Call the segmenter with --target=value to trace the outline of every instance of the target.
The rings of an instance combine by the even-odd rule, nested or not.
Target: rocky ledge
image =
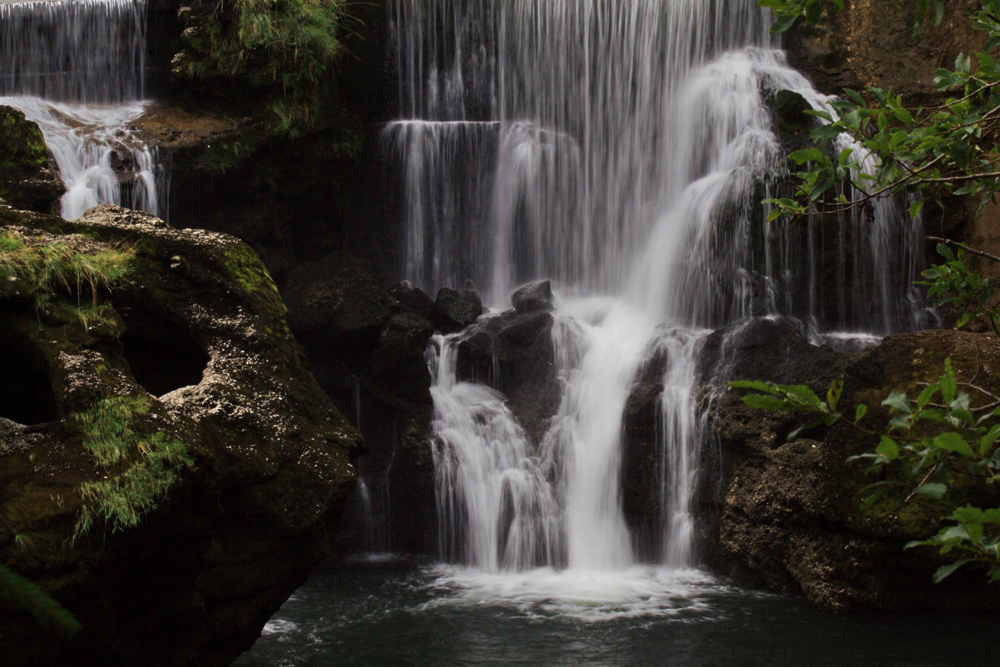
[[[840,407],[848,415],[862,402],[871,407],[865,423],[872,430],[887,429],[890,414],[880,404],[895,387],[917,395],[923,383],[936,381],[949,357],[962,376],[995,393],[1000,387],[1000,342],[992,335],[945,331],[927,331],[887,337],[881,344],[857,352],[839,353],[828,347],[812,345],[789,321],[760,318],[710,334],[703,344],[699,370],[703,408],[709,414],[701,458],[700,493],[695,505],[700,533],[697,540],[699,560],[738,583],[803,596],[821,608],[839,611],[855,608],[900,609],[1000,609],[1000,590],[988,585],[983,571],[967,567],[936,586],[931,574],[946,561],[929,549],[903,550],[907,541],[928,538],[939,530],[937,519],[967,501],[986,508],[1000,504],[1000,489],[985,487],[954,488],[953,504],[919,495],[906,503],[898,490],[867,506],[862,489],[872,481],[861,463],[846,464],[847,457],[872,451],[878,442],[845,425],[813,428],[789,443],[786,437],[809,419],[800,414],[754,410],[742,404],[742,391],[728,389],[726,382],[745,379],[807,385],[823,396],[833,380],[846,381]],[[622,482],[627,516],[634,531],[662,523],[655,487],[644,461],[656,460],[656,428],[665,359],[654,358],[641,369],[626,410],[627,450]]]
[[[51,216],[0,209],[0,236],[11,259],[12,248],[35,248],[44,257],[57,253],[93,267],[116,256],[129,266],[112,292],[80,283],[64,286],[75,298],[46,298],[15,273],[0,286],[0,348],[5,351],[0,403],[0,563],[40,584],[82,622],[83,630],[73,640],[59,640],[23,615],[0,605],[0,651],[5,665],[226,665],[252,644],[267,620],[330,551],[332,529],[356,481],[349,458],[361,451],[361,436],[336,410],[307,369],[304,357],[288,330],[282,299],[257,256],[239,240],[222,234],[169,228],[157,219],[123,209],[101,206],[72,223]]]

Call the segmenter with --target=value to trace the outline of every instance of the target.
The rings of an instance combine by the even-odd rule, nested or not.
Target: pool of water
[[[365,666],[536,665],[648,666],[793,665],[945,667],[997,664],[995,636],[999,614],[877,613],[829,614],[813,609],[800,600],[730,587],[699,571],[638,568],[613,574],[540,570],[514,575],[494,576],[418,560],[376,557],[324,563],[269,622],[257,644],[234,664],[243,667]]]

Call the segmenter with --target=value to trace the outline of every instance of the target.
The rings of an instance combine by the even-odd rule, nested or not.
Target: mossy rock
[[[302,352],[289,334],[282,301],[261,262],[249,248],[234,237],[196,230],[176,230],[149,215],[103,205],[72,222],[44,215],[0,209],[0,233],[17,235],[29,244],[59,245],[81,254],[129,249],[130,271],[111,288],[58,300],[58,309],[10,291],[0,293],[0,343],[7,354],[0,395],[0,563],[38,583],[80,619],[84,631],[71,643],[57,642],[26,616],[0,606],[0,651],[6,664],[226,665],[253,643],[264,623],[330,551],[333,527],[356,481],[350,458],[361,450],[361,437],[334,407],[307,370]],[[92,299],[108,309],[109,327],[78,317]]]
[[[55,211],[65,188],[49,166],[50,158],[42,133],[37,124],[27,120],[21,111],[7,106],[0,106],[0,199],[13,208],[50,213]]]
[[[903,550],[908,541],[928,538],[939,530],[941,519],[966,502],[992,508],[1000,504],[1000,492],[993,486],[968,481],[952,484],[946,501],[919,496],[907,500],[908,489],[891,486],[880,500],[866,504],[866,487],[875,480],[865,475],[865,463],[847,463],[848,457],[873,451],[879,440],[843,424],[806,430],[802,438],[788,443],[788,434],[809,420],[800,413],[755,411],[741,402],[743,392],[722,387],[705,389],[714,407],[707,436],[718,445],[707,449],[701,465],[706,474],[698,507],[703,528],[702,555],[712,566],[744,584],[800,595],[822,608],[839,611],[857,608],[900,609],[1000,609],[1000,589],[988,584],[983,571],[967,567],[940,584],[933,584],[932,573],[948,559],[928,549]],[[763,380],[792,385],[806,384],[823,396],[833,379],[846,381],[839,409],[851,416],[859,403],[869,405],[865,426],[878,433],[888,428],[890,412],[879,404],[895,388],[915,394],[942,374],[945,359],[950,357],[961,378],[974,378],[977,385],[1000,392],[1000,343],[995,336],[952,331],[927,331],[887,337],[881,344],[858,352],[843,354],[811,345],[790,323],[763,319],[714,333],[707,341],[701,372],[707,386],[723,367],[730,369],[726,380]]]

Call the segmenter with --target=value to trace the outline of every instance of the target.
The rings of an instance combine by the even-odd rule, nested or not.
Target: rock
[[[0,199],[13,208],[44,213],[56,213],[65,188],[58,176],[51,168],[49,154],[40,129],[35,123],[27,120],[21,111],[7,106],[0,106]]]
[[[392,317],[380,334],[380,344],[373,357],[374,363],[373,371],[382,392],[409,401],[419,403],[429,403],[431,378],[424,355],[429,340],[433,332],[432,326],[425,320],[414,314],[402,313]]]
[[[624,409],[623,419],[622,464],[620,480],[623,512],[630,532],[634,554],[645,562],[659,562],[661,558],[663,516],[661,510],[660,491],[661,485],[658,472],[660,468],[661,406],[664,389],[663,381],[668,360],[663,348],[654,345],[649,356],[639,368]]]
[[[552,339],[553,316],[547,312],[529,312],[521,315],[514,311],[509,311],[498,316],[486,319],[464,334],[465,339],[459,345],[456,367],[458,379],[483,383],[498,389],[507,397],[509,407],[533,442],[540,443],[561,401],[561,388],[556,374],[555,355]]]
[[[950,331],[931,331],[888,337],[881,345],[848,355],[809,345],[792,327],[779,321],[759,320],[715,333],[707,340],[702,368],[706,394],[714,395],[714,410],[709,423],[710,443],[702,462],[702,492],[698,500],[701,557],[719,571],[741,583],[804,596],[812,603],[830,611],[857,608],[902,609],[1000,609],[1000,592],[985,585],[982,572],[962,572],[935,586],[930,576],[941,563],[928,551],[902,549],[909,540],[926,538],[936,530],[930,518],[945,512],[943,504],[921,496],[904,504],[895,490],[869,508],[862,501],[862,488],[871,482],[859,464],[845,465],[847,457],[874,449],[873,440],[845,425],[814,428],[792,443],[786,442],[787,434],[805,420],[795,413],[769,413],[747,408],[741,401],[742,392],[725,388],[723,380],[762,379],[788,384],[807,384],[820,394],[834,378],[846,380],[840,409],[851,415],[859,402],[872,406],[866,421],[871,429],[885,429],[890,416],[879,404],[893,388],[919,392],[919,383],[937,379],[947,356],[963,371],[989,387],[1000,381],[1000,345],[995,337]],[[979,490],[978,502],[991,507],[1000,502],[996,489]],[[966,503],[962,490],[956,490],[955,503]]]
[[[136,248],[134,275],[112,293],[111,309],[87,324],[72,307],[53,302],[39,313],[14,292],[0,292],[0,339],[19,354],[5,356],[4,388],[0,390],[0,416],[30,425],[0,421],[0,562],[37,582],[78,617],[85,629],[72,644],[55,641],[26,616],[0,609],[0,649],[6,665],[227,665],[254,642],[265,622],[330,552],[331,531],[356,481],[349,457],[361,452],[360,434],[337,412],[305,367],[305,361],[285,322],[285,307],[257,256],[238,240],[222,234],[169,228],[153,217],[103,205],[73,223],[49,216],[0,210],[0,229],[28,232],[33,242],[63,243],[75,252],[103,251],[122,246]],[[163,477],[170,492],[133,527],[114,531],[97,519],[88,532],[70,541],[85,504],[81,484],[107,481],[109,474],[81,444],[86,432],[82,416],[110,405],[136,406],[119,417],[136,433],[153,433],[187,452],[194,468],[175,467],[175,478]],[[32,392],[38,400],[17,406],[3,399],[11,392]],[[25,384],[12,388],[7,378],[23,379]]]
[[[527,285],[516,290],[512,296],[512,303],[518,314],[540,311],[550,311],[554,308],[553,303],[553,295],[551,289],[551,281],[547,280]]]
[[[398,284],[389,288],[387,291],[390,296],[399,302],[404,311],[412,313],[430,321],[434,315],[435,303],[422,290],[405,286],[407,285]]]
[[[392,543],[380,542],[377,546],[397,552],[427,553],[434,547],[434,473],[428,436],[432,410],[431,379],[424,354],[436,327],[432,322],[436,305],[422,291],[401,285],[382,289],[370,264],[337,252],[323,260],[293,270],[283,290],[289,302],[291,328],[307,350],[310,367],[320,384],[343,413],[351,416],[364,434],[366,449],[355,462],[370,485],[377,484],[384,522],[379,531],[392,537]],[[371,546],[357,515],[345,515],[338,549],[347,550]]]
[[[323,260],[302,265],[291,272],[282,291],[289,308],[289,324],[297,339],[311,349],[326,346],[348,344],[356,348],[372,350],[378,346],[380,331],[396,310],[396,302],[378,286],[373,270],[367,263],[342,253],[334,253]]]
[[[811,146],[810,135],[816,119],[805,112],[813,109],[802,95],[790,90],[780,90],[772,97],[771,106],[777,119],[776,126],[777,134],[784,150],[788,153]]]
[[[476,292],[468,290],[461,292],[447,288],[442,288],[437,295],[431,319],[442,333],[453,333],[459,331],[472,324],[483,314],[484,310],[480,296]]]
[[[946,3],[943,20],[939,26],[924,25],[920,39],[913,39],[913,3],[908,0],[852,0],[841,12],[828,12],[816,26],[800,25],[785,35],[784,44],[791,65],[803,72],[826,94],[841,94],[843,87],[862,91],[866,85],[873,85],[903,96],[909,107],[928,106],[949,96],[938,91],[933,80],[939,67],[951,67],[959,54],[982,49],[986,38],[984,32],[974,31],[969,16],[979,5],[978,0],[957,0]]]

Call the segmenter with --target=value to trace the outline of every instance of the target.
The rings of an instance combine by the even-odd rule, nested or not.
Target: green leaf
[[[939,500],[943,498],[947,491],[947,487],[945,484],[937,483],[927,483],[917,488],[914,492],[934,498]]]
[[[861,404],[857,406],[855,418],[855,423],[860,422],[866,415],[869,407],[865,404]]]
[[[772,35],[779,35],[789,30],[796,22],[799,17],[794,15],[792,16],[787,16],[777,20],[773,23],[770,30]]]
[[[826,157],[822,150],[814,148],[795,151],[789,154],[788,158],[800,165],[809,162],[822,162]]]
[[[777,385],[776,389],[786,394],[791,403],[797,402],[809,407],[822,411],[822,403],[814,391],[809,387],[805,385]]]
[[[960,434],[953,432],[946,432],[935,437],[932,441],[934,446],[941,449],[958,453],[969,458],[975,458],[975,454],[970,446]]]
[[[771,392],[775,385],[769,382],[757,381],[743,380],[741,381],[736,381],[728,383],[730,387],[741,389],[748,389],[766,392]]]
[[[909,208],[909,216],[912,218],[916,218],[921,212],[924,204],[924,200],[920,199],[913,203]]]
[[[844,380],[837,380],[832,383],[828,391],[827,396],[829,408],[831,411],[835,411],[838,403],[843,391],[844,385]]]
[[[974,559],[963,559],[941,567],[934,573],[933,578],[934,583],[939,583],[949,576],[962,566],[972,561]]]
[[[897,389],[891,392],[890,396],[885,399],[881,404],[908,414],[911,412],[910,402],[906,394]]]
[[[774,396],[757,394],[751,394],[743,398],[744,404],[751,408],[773,411],[793,409],[786,400]]]
[[[880,444],[876,449],[876,452],[885,458],[891,461],[899,458],[899,448],[896,442],[887,436],[882,436]]]

